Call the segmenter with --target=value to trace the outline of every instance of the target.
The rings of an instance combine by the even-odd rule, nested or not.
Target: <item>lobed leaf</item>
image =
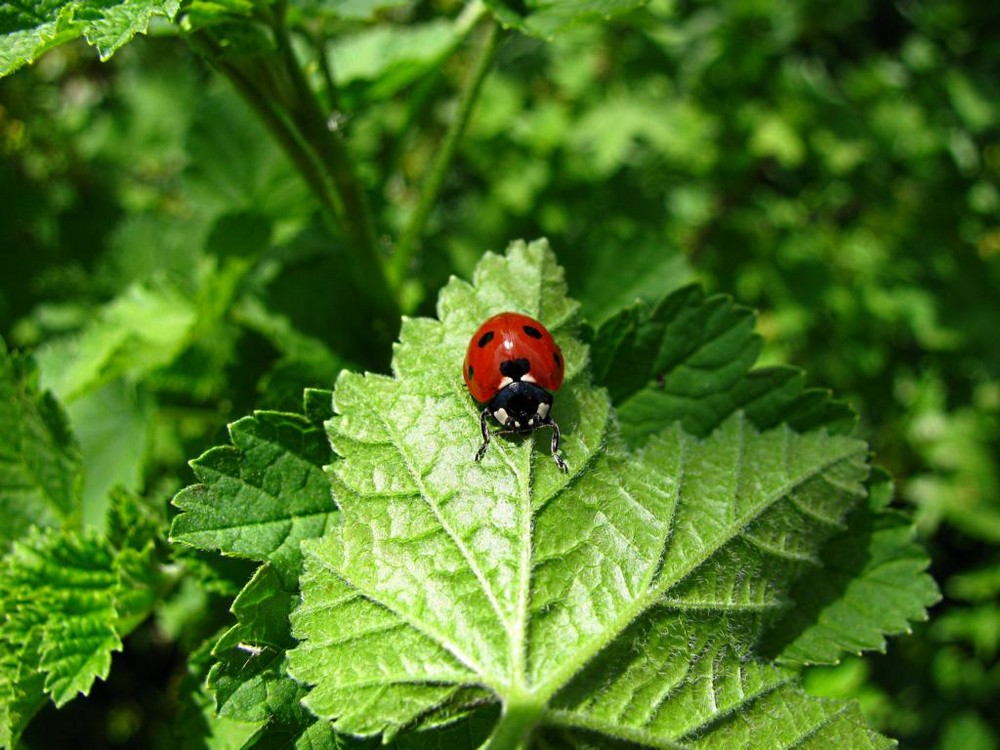
[[[804,388],[804,373],[791,367],[749,369],[761,345],[751,328],[752,314],[723,295],[708,297],[695,286],[679,289],[652,307],[639,303],[604,322],[595,336],[595,370],[614,395],[627,440],[640,446],[662,422],[679,419],[687,430],[700,434],[739,408],[760,429],[785,422],[799,431],[821,428],[840,432],[849,428],[856,418],[846,404],[833,400],[828,390]],[[823,565],[810,571],[790,592],[790,606],[764,648],[772,656],[787,648],[782,658],[794,663],[834,663],[845,653],[883,648],[885,635],[907,631],[910,622],[925,618],[925,608],[937,601],[936,585],[926,573],[927,556],[912,538],[912,522],[907,515],[886,509],[887,502],[853,512],[848,528],[830,540],[821,553]]]
[[[47,0],[43,2],[32,2],[28,0],[10,0],[0,8],[0,77],[12,73],[24,64],[32,62],[46,50],[82,36],[98,50],[101,61],[106,60],[137,33],[145,33],[153,16],[163,16],[172,20],[180,5],[179,0],[121,0],[117,2],[99,2],[95,0]]]
[[[80,694],[88,694],[95,679],[105,679],[110,668],[112,652],[122,648],[121,638],[148,614],[158,598],[158,577],[152,543],[116,549],[95,533],[47,530],[36,531],[16,543],[0,569],[0,609],[6,614],[0,628],[0,740],[7,746],[13,745],[30,719],[48,696],[59,707]]]
[[[690,434],[705,436],[735,412],[742,410],[757,427],[765,429],[784,422],[801,431],[823,428],[846,433],[854,424],[856,417],[846,404],[833,400],[828,390],[804,387],[804,373],[791,367],[752,368],[761,350],[760,338],[753,332],[753,313],[724,295],[706,296],[699,286],[686,286],[663,298],[654,306],[639,302],[605,321],[595,333],[593,352],[595,380],[609,389],[627,442],[637,447],[666,424],[679,420]]]
[[[242,418],[228,427],[233,446],[214,447],[190,464],[201,484],[189,487],[177,494],[173,502],[182,512],[173,520],[171,540],[205,550],[219,550],[225,554],[271,562],[289,591],[294,589],[301,565],[300,541],[322,534],[337,514],[323,467],[330,460],[330,450],[321,423],[299,415],[276,412],[257,412],[254,416]],[[316,405],[314,396],[310,407],[315,414]]]
[[[115,549],[142,549],[162,539],[166,523],[165,507],[149,498],[117,488],[111,492],[106,527],[106,538]]]
[[[218,549],[225,554],[265,561],[235,599],[232,610],[238,620],[213,646],[214,663],[208,675],[208,686],[214,695],[217,715],[228,722],[255,727],[244,747],[283,747],[322,736],[309,729],[316,721],[300,705],[305,690],[287,676],[285,652],[293,643],[290,635],[289,614],[296,601],[301,562],[300,541],[323,533],[338,515],[323,466],[332,458],[322,422],[332,414],[332,395],[329,391],[306,390],[303,415],[260,411],[229,426],[233,445],[213,448],[191,464],[202,483],[183,489],[173,500],[182,511],[173,521],[171,539],[200,549]]]
[[[208,683],[216,698],[217,710],[220,716],[246,722],[268,721],[283,714],[300,710],[299,703],[304,691],[284,674],[284,651],[293,645],[288,619],[297,597],[283,588],[282,581],[270,565],[261,566],[233,603],[232,610],[239,622],[224,634],[213,647],[213,655],[218,660],[209,673]]]
[[[845,653],[859,654],[867,650],[885,651],[885,636],[910,632],[910,622],[927,620],[926,609],[941,600],[935,581],[926,572],[930,564],[929,556],[916,539],[912,520],[908,514],[882,507],[861,507],[852,512],[845,529],[823,549],[821,567],[811,571],[796,583],[791,593],[795,604],[774,626],[767,641],[767,649],[786,664],[836,664]],[[884,474],[875,474],[872,481],[871,498],[884,506],[892,496],[892,484]]]
[[[339,457],[330,472],[343,523],[304,545],[303,603],[293,615],[293,633],[302,643],[288,654],[291,676],[314,687],[304,702],[342,733],[393,737],[404,728],[446,722],[486,703],[502,706],[489,746],[514,747],[529,742],[576,745],[582,735],[602,746],[623,741],[658,747],[705,746],[784,747],[842,741],[853,747],[884,747],[891,744],[866,728],[853,708],[808,697],[796,687],[794,671],[762,661],[753,650],[766,622],[779,612],[797,575],[819,561],[820,550],[864,493],[868,451],[863,442],[819,431],[800,434],[783,424],[761,431],[741,412],[725,416],[701,438],[677,424],[660,428],[634,453],[620,440],[607,395],[587,382],[587,349],[571,335],[575,304],[567,300],[561,272],[545,242],[515,243],[504,257],[485,255],[470,285],[454,279],[441,293],[437,320],[405,319],[393,364],[393,377],[344,373],[337,384],[328,436]],[[483,319],[506,308],[540,318],[563,345],[568,375],[553,412],[564,428],[564,451],[571,473],[561,474],[533,437],[495,440],[481,464],[471,460],[479,441],[476,407],[463,387],[459,369],[468,338]]]

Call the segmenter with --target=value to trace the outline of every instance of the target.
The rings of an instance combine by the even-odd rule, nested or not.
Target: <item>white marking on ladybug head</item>
[[[542,402],[539,402],[537,409],[537,414],[541,419],[545,419],[549,412],[550,408],[550,404]]]
[[[493,417],[502,425],[506,426],[509,418],[509,416],[504,408],[497,408],[493,413]]]
[[[525,373],[520,379],[525,382],[535,383],[536,379],[529,373]]]
[[[512,383],[514,381],[510,377],[504,376],[501,380],[499,385],[499,389],[501,390]]]

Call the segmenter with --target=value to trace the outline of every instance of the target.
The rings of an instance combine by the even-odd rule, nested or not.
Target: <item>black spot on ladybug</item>
[[[536,339],[542,339],[542,334],[536,327],[529,325],[524,325],[523,328],[524,332],[529,336]]]
[[[562,368],[562,360],[559,352],[557,351],[553,353],[554,360],[557,368]]]
[[[500,370],[503,376],[510,378],[515,381],[519,380],[530,371],[530,364],[528,360],[524,358],[503,361],[500,366]]]
[[[493,331],[486,331],[480,338],[477,343],[479,348],[483,348],[492,341],[495,335]]]
[[[472,381],[473,377],[474,369],[472,365],[468,365],[468,379]]]

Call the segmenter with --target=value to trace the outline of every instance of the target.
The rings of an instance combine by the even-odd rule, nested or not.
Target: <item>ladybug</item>
[[[487,418],[491,417],[502,426],[499,434],[526,434],[543,427],[552,428],[551,453],[560,471],[568,471],[567,464],[559,453],[560,430],[549,414],[554,400],[551,393],[560,387],[564,379],[565,365],[561,350],[548,330],[534,318],[516,312],[504,312],[490,318],[479,327],[469,342],[463,369],[465,382],[473,398],[484,406],[480,416],[480,424],[483,441],[474,458],[478,462],[484,455],[490,440]]]

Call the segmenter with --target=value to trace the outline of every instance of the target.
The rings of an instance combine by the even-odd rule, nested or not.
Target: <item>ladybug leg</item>
[[[487,424],[487,420],[490,415],[490,412],[488,408],[484,408],[481,413],[480,418],[481,434],[482,432],[483,442],[475,456],[476,462],[480,461],[485,454],[490,440],[490,433]]]
[[[555,462],[561,471],[565,473],[568,472],[568,466],[565,461],[559,453],[560,431],[557,423],[549,419],[543,424],[552,428],[551,447],[551,454]]]

